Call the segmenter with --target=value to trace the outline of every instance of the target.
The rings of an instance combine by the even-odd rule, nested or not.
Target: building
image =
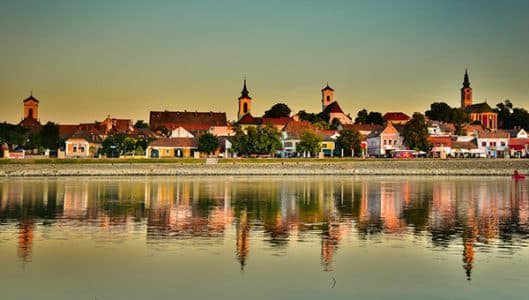
[[[18,124],[23,127],[30,130],[32,132],[39,132],[42,126],[39,120],[39,100],[34,97],[31,92],[29,97],[23,100],[23,117],[22,121]]]
[[[83,158],[96,157],[98,153],[102,146],[102,142],[103,140],[100,136],[91,134],[83,131],[78,131],[65,141],[65,153],[66,157],[73,158]]]
[[[508,132],[502,131],[497,131],[495,132],[486,132],[478,133],[476,138],[477,142],[477,147],[486,154],[487,157],[494,158],[508,158],[509,154],[509,144],[510,136]]]
[[[239,120],[245,115],[249,113],[251,113],[252,99],[249,95],[249,92],[247,88],[246,82],[246,78],[245,77],[243,88],[241,92],[241,96],[238,98],[239,106],[237,118],[237,120]]]
[[[321,98],[322,106],[322,111],[325,115],[329,115],[329,123],[331,123],[336,119],[342,124],[353,124],[352,120],[349,116],[345,114],[338,103],[334,98],[334,89],[327,84],[321,91],[322,95],[322,100]]]
[[[299,143],[301,139],[301,135],[307,131],[315,132],[319,131],[309,122],[305,121],[291,121],[286,125],[281,134],[281,139],[283,151],[282,155],[287,157],[294,156],[298,155],[296,147]]]
[[[391,122],[389,123],[395,124],[402,125],[407,123],[411,118],[406,114],[402,112],[389,112],[385,114],[384,113],[383,119],[385,123]]]
[[[525,158],[529,156],[529,137],[527,133],[524,129],[520,129],[515,136],[510,138],[509,142],[510,156],[516,158]]]
[[[473,104],[473,92],[470,84],[468,72],[466,69],[465,72],[463,86],[461,89],[461,106],[465,111],[469,115],[471,123],[478,122],[484,127],[482,128],[492,131],[497,130],[498,119],[497,114],[486,102],[478,103]]]
[[[367,152],[369,156],[377,156],[375,157],[385,156],[386,157],[390,155],[392,151],[397,150],[404,150],[405,148],[403,144],[403,138],[400,133],[397,129],[392,122],[388,122],[385,128],[381,131],[373,131],[367,138]]]
[[[146,155],[147,157],[156,158],[191,158],[195,157],[195,153],[198,153],[198,138],[176,137],[178,138],[161,138],[150,143],[147,148]]]
[[[212,127],[219,126],[228,126],[226,115],[224,112],[206,112],[170,111],[151,111],[149,123],[150,127],[153,131],[159,130],[161,128],[165,128],[171,131],[179,127],[182,127],[188,131],[196,135],[206,132]]]

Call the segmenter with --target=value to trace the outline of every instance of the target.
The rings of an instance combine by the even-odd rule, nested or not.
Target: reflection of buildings
[[[146,239],[148,243],[168,243],[176,239],[189,239],[195,242],[206,241],[209,245],[227,242],[236,247],[236,257],[242,269],[247,265],[250,248],[262,242],[277,252],[303,241],[317,242],[323,270],[332,270],[334,261],[338,258],[338,250],[350,238],[367,239],[392,235],[422,235],[427,231],[434,247],[445,247],[462,242],[463,267],[469,279],[476,263],[475,258],[480,249],[500,243],[515,243],[517,239],[526,239],[529,233],[529,199],[527,185],[501,180],[452,179],[440,181],[429,180],[353,178],[294,178],[249,178],[218,178],[205,180],[193,178],[118,179],[109,181],[99,179],[81,180],[77,179],[45,180],[0,180],[0,220],[17,225],[18,244],[17,253],[25,261],[31,261],[39,242],[33,239],[41,228],[66,230],[70,226],[91,226],[107,234],[141,232],[146,227]],[[262,236],[262,241],[249,240],[255,239]]]

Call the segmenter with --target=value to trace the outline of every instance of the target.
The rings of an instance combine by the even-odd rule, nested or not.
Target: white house
[[[504,131],[488,132],[477,132],[477,147],[486,154],[487,157],[492,158],[508,158],[509,154],[508,152],[509,146],[509,141],[510,137],[509,133]]]
[[[381,131],[375,131],[370,134],[367,138],[367,151],[369,156],[388,156],[392,151],[397,150],[401,150],[405,149],[403,142],[403,138],[395,127],[391,122],[388,122],[385,128]]]

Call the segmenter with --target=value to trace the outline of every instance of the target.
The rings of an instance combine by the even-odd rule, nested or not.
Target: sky
[[[443,101],[458,107],[464,71],[468,67],[475,101],[486,101],[492,105],[509,98],[516,106],[529,107],[529,1],[447,0],[302,1],[274,0],[261,1],[211,0],[176,1],[50,0],[0,0],[0,121],[17,122],[22,119],[22,102],[31,92],[40,102],[40,122],[76,123],[103,120],[107,116],[147,120],[151,110],[222,111],[232,120],[237,116],[238,100],[245,75],[253,102],[252,114],[258,116],[277,102],[285,103],[294,111],[320,112],[321,108],[321,90],[327,82],[335,89],[335,96],[344,111],[354,116],[361,109],[380,111],[424,112],[432,102]]]

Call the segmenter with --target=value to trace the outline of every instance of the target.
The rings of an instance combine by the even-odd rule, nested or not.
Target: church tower
[[[321,99],[322,105],[322,111],[325,110],[326,107],[333,102],[334,102],[334,89],[331,88],[327,83],[326,87],[321,90],[322,94],[322,101]]]
[[[238,99],[239,103],[238,116],[238,120],[240,120],[245,114],[250,113],[251,109],[252,99],[249,95],[249,91],[247,89],[246,83],[246,79],[245,77],[244,82],[243,90],[241,91],[241,95]]]
[[[461,89],[461,107],[464,108],[472,105],[473,104],[472,95],[472,89],[470,86],[469,78],[467,70],[465,70],[464,80],[463,82],[463,86]]]
[[[23,101],[24,119],[29,119],[38,120],[38,110],[39,102],[36,98],[32,97],[32,92],[30,96],[24,100]]]

